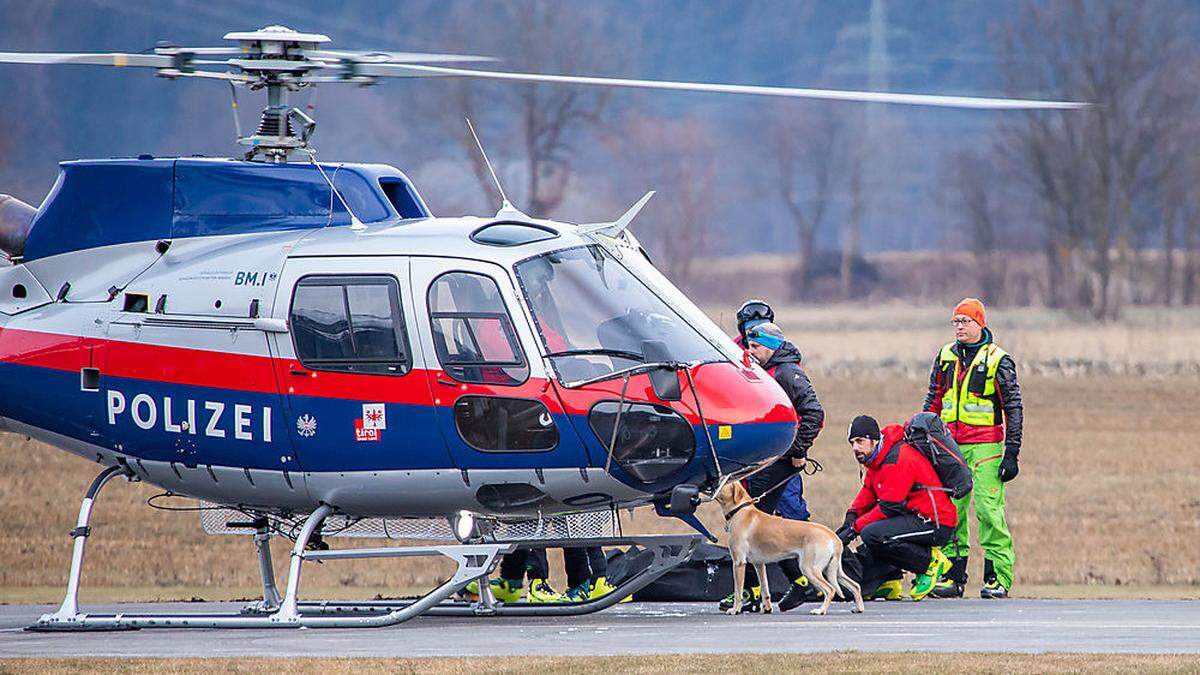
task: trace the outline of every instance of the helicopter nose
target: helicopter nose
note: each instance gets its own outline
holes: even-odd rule
[[[697,416],[702,415],[708,433],[700,441],[708,456],[708,466],[712,463],[709,438],[720,462],[722,472],[728,473],[783,454],[790,447],[795,435],[797,417],[790,400],[770,375],[756,366],[726,363],[713,363],[696,366],[692,375],[700,408]]]

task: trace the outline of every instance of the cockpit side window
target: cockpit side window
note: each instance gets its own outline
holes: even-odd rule
[[[507,386],[520,384],[529,377],[529,368],[516,336],[516,332],[496,282],[486,275],[464,272],[448,272],[438,277],[428,289],[428,302],[433,340],[440,363],[447,374],[461,382]]]
[[[297,357],[304,366],[311,369],[390,375],[403,375],[411,370],[407,338],[400,307],[398,282],[390,276],[310,276],[301,279],[296,286],[290,311],[290,328]]]

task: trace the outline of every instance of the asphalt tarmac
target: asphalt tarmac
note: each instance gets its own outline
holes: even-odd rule
[[[725,616],[709,603],[630,603],[590,615],[571,618],[462,618],[420,617],[394,627],[375,629],[284,629],[278,630],[158,629],[105,633],[35,633],[22,630],[52,606],[0,605],[0,656],[359,656],[592,655],[745,652],[821,652],[835,650],[956,652],[961,651],[1060,652],[1200,653],[1200,601],[1017,600],[989,601],[968,599],[954,601],[872,602],[864,615],[851,615],[848,604],[835,603],[829,616],[809,616],[807,605],[786,614]],[[111,605],[83,608],[98,613],[157,611],[199,613],[237,610],[239,603],[162,603]]]

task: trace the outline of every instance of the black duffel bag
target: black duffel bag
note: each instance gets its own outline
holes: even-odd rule
[[[636,601],[670,602],[679,601],[718,601],[732,593],[733,583],[731,558],[727,548],[702,542],[687,561],[670,570],[633,595]],[[649,566],[653,559],[653,553],[634,545],[625,551],[609,551],[607,579],[615,586]],[[776,565],[768,565],[769,584],[774,598],[781,597],[788,589],[789,581]]]

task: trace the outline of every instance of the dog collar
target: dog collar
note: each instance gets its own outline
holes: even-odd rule
[[[752,501],[747,501],[735,507],[724,515],[727,524],[732,518],[735,515],[741,510],[749,506],[752,506],[754,502]]]

